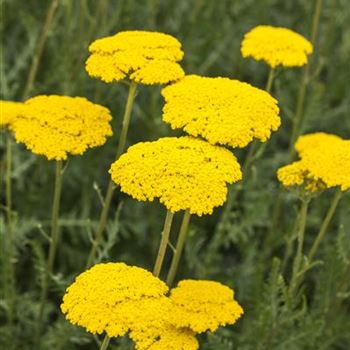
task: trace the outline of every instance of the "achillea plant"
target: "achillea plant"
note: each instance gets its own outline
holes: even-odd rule
[[[95,40],[89,47],[90,55],[86,62],[86,69],[89,75],[93,77],[98,78],[107,83],[117,82],[124,79],[129,85],[129,90],[128,97],[123,118],[122,127],[117,148],[116,159],[124,152],[131,117],[131,113],[138,83],[139,84],[151,85],[156,84],[167,84],[178,80],[184,76],[184,71],[178,63],[182,59],[184,54],[181,48],[181,43],[175,38],[170,35],[156,32],[140,31],[123,31],[114,35]],[[97,229],[95,235],[95,240],[88,257],[87,266],[91,265],[95,258],[97,248],[98,244],[101,240],[107,221],[108,213],[113,194],[114,188],[113,182],[110,179],[104,200]]]
[[[83,327],[89,332],[96,334],[106,334],[100,349],[105,350],[111,338],[127,335],[134,341],[136,350],[156,349],[161,350],[197,350],[199,345],[195,335],[208,330],[213,332],[221,325],[234,324],[243,313],[243,309],[234,299],[234,292],[229,288],[216,282],[208,281],[192,281],[188,280],[180,282],[177,288],[171,290],[170,297],[166,296],[169,290],[165,283],[144,269],[122,263],[108,263],[96,265],[78,276],[73,284],[68,287],[61,306],[62,311],[69,322]]]
[[[301,280],[300,271],[302,268],[302,253],[307,214],[308,203],[313,196],[321,191],[336,187],[336,192],[329,209],[308,254],[308,263],[310,264],[316,253],[318,248],[326,233],[331,220],[341,197],[341,193],[350,188],[350,141],[341,138],[335,135],[320,132],[306,135],[300,136],[296,143],[295,148],[301,159],[279,169],[277,173],[278,180],[286,187],[298,190],[302,203],[299,219],[300,223],[296,227],[298,230],[298,247],[293,268],[290,290],[294,292]]]
[[[238,182],[242,177],[239,163],[233,154],[227,149],[212,145],[204,141],[190,137],[183,137],[162,138],[153,142],[140,143],[133,146],[112,165],[110,171],[113,181],[120,186],[122,191],[139,200],[146,201],[153,201],[156,197],[168,208],[164,229],[154,270],[155,275],[159,275],[168,243],[174,213],[181,210],[185,211],[174,255],[167,279],[167,284],[171,285],[174,279],[186,237],[191,214],[201,215],[212,213],[214,208],[221,205],[225,202],[227,194],[227,184]]]
[[[58,223],[62,186],[63,162],[69,155],[81,155],[89,148],[103,145],[112,134],[112,130],[109,123],[112,118],[108,109],[102,106],[93,103],[84,98],[53,95],[42,95],[30,99],[25,102],[20,113],[11,123],[11,127],[17,142],[24,143],[26,147],[34,153],[45,156],[49,160],[55,160],[55,185],[52,212],[51,231],[47,263],[40,301],[40,306],[37,325],[36,342],[40,341],[43,314],[48,292],[49,284],[53,268],[59,237],[59,227]]]

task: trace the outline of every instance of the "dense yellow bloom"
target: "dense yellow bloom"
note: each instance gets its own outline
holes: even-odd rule
[[[140,312],[144,312],[152,309],[156,312],[155,306],[160,299],[165,298],[164,295],[168,290],[166,284],[154,276],[149,272],[141,268],[129,266],[123,263],[109,263],[105,264],[98,264],[78,276],[73,284],[68,287],[61,306],[61,309],[65,316],[72,324],[76,324],[85,328],[92,333],[100,333],[105,332],[110,336],[121,336],[127,333],[134,323],[142,322],[142,317],[140,320]]]
[[[277,175],[282,184],[288,187],[297,185],[302,186],[308,191],[313,192],[318,190],[340,186],[341,190],[345,191],[350,188],[350,140],[345,140],[335,135],[320,132],[301,136],[298,138],[295,147],[301,159],[298,161],[279,169]]]
[[[242,177],[239,163],[233,154],[225,148],[214,146],[204,141],[190,137],[168,137],[152,142],[139,143],[129,148],[111,167],[110,171],[113,181],[120,186],[122,191],[141,201],[153,201],[156,197],[172,212],[189,209],[190,213],[199,215],[212,213],[214,207],[222,205],[226,201],[227,189],[227,183],[233,183],[239,181]]]
[[[264,91],[242,82],[221,77],[215,78],[202,77],[194,75],[189,75],[176,83],[162,89],[162,94],[166,100],[163,110],[163,120],[171,125],[173,129],[182,128],[189,134],[196,137],[201,136],[213,144],[229,145],[233,147],[244,147],[255,138],[265,142],[270,136],[272,131],[277,130],[281,122],[277,102],[271,95]]]
[[[12,124],[15,119],[21,112],[23,108],[23,103],[8,101],[0,100],[0,128],[7,127],[11,127]]]
[[[234,291],[228,287],[214,281],[196,280],[184,280],[179,283],[177,287],[171,290],[170,300],[173,302],[172,311],[170,315],[172,323],[178,328],[185,327],[192,329],[195,333],[201,333],[208,330],[215,331],[219,326],[223,326],[229,324],[233,324],[243,315],[243,309],[234,299]]]
[[[312,53],[313,49],[312,44],[305,38],[301,35],[289,29],[280,27],[276,27],[265,25],[261,25],[254,28],[246,34],[241,44],[241,53],[244,58],[251,57],[258,61],[263,60],[272,68],[279,66],[291,67],[296,66],[302,66],[306,64],[308,60],[308,56]]]
[[[153,304],[148,300],[137,302],[132,305],[128,304],[128,307],[123,310],[126,314],[130,313],[135,316],[135,321],[130,327],[131,330],[129,336],[135,343],[136,350],[197,350],[199,345],[194,332],[189,329],[181,328],[177,328],[169,322],[172,309],[172,304],[168,297],[161,297],[163,298],[154,299]]]
[[[96,40],[90,45],[89,50],[91,54],[86,63],[86,69],[89,75],[100,79],[108,83],[115,81],[119,81],[127,77],[131,80],[136,82],[149,85],[154,84],[165,84],[179,79],[183,77],[184,73],[181,67],[177,62],[183,58],[183,53],[180,42],[175,38],[170,35],[156,32],[138,31],[124,31],[111,36]]]
[[[82,97],[74,97],[51,95],[50,96],[42,95],[30,99],[25,102],[22,112],[11,125],[11,129],[14,131],[16,140],[23,143],[34,153],[46,156],[49,160],[53,159],[58,160],[66,159],[68,154],[78,155],[86,151],[87,148],[103,145],[106,141],[107,137],[112,135],[112,131],[109,122],[111,118],[109,110],[102,106],[93,103]]]

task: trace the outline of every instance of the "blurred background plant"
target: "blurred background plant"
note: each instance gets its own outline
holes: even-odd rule
[[[263,251],[265,238],[271,225],[271,213],[279,188],[275,170],[287,163],[292,118],[303,68],[277,70],[272,94],[279,98],[283,123],[268,143],[263,156],[255,162],[244,190],[239,193],[224,228],[214,237],[215,228],[223,208],[216,209],[213,215],[191,221],[189,236],[177,278],[200,278],[217,280],[234,288],[246,314],[233,329],[229,327],[202,339],[202,349],[228,350],[273,349],[350,349],[349,289],[350,277],[350,195],[343,196],[329,230],[314,259],[315,264],[305,273],[304,283],[293,300],[289,299],[286,281],[290,278],[292,266],[287,247],[296,245],[293,225],[298,209],[298,201],[294,193],[284,191],[279,224],[275,228],[271,240]],[[52,0],[1,0],[1,99],[17,100],[38,94],[62,94],[85,97],[112,110],[114,131],[118,136],[128,89],[122,84],[105,84],[88,76],[84,68],[88,45],[93,39],[128,29],[156,30],[174,35],[182,42],[185,55],[182,65],[187,73],[235,78],[264,88],[268,72],[266,65],[241,58],[240,45],[244,33],[259,24],[277,25],[293,29],[309,38],[315,1],[249,0],[240,1],[224,0],[144,0]],[[48,244],[46,234],[50,226],[53,170],[43,158],[31,154],[20,145],[13,145],[13,230],[15,251],[14,258],[16,277],[15,314],[12,326],[7,321],[7,278],[4,260],[5,217],[5,136],[1,133],[1,261],[0,344],[3,349],[32,349],[36,315],[39,309],[40,285],[44,282],[45,258]],[[66,168],[60,218],[61,238],[45,315],[45,331],[41,349],[96,349],[99,340],[65,321],[57,309],[65,289],[85,266],[100,208],[100,192],[104,193],[109,180],[108,169],[114,158],[117,141],[115,137],[104,146],[90,150],[81,157],[76,157]],[[310,72],[310,83],[305,100],[302,133],[322,131],[350,138],[350,69],[350,10],[348,0],[323,0],[319,32]],[[139,203],[125,195],[118,194],[112,204],[105,240],[98,252],[99,260],[120,261],[152,270],[164,218],[159,204]],[[180,134],[161,121],[162,100],[159,86],[141,88],[134,106],[128,144]],[[334,191],[327,191],[310,204],[305,236],[305,247],[309,249],[327,212]],[[125,340],[111,343],[110,349],[127,349],[131,346]],[[37,72],[32,73],[35,57],[39,57]],[[248,151],[235,152],[242,161]],[[177,230],[180,222],[175,218],[174,226]],[[169,265],[169,255],[164,262]]]

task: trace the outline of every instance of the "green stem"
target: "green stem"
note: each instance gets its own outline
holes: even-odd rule
[[[312,245],[312,246],[308,255],[309,262],[311,262],[314,257],[321,242],[326,234],[327,230],[332,219],[339,202],[340,201],[342,192],[340,188],[338,188],[334,196],[332,201],[325,218],[322,223],[321,227],[315,240]]]
[[[12,226],[12,184],[11,180],[12,176],[12,139],[10,134],[7,134],[6,145],[6,210],[8,241],[7,243],[8,251],[6,255],[8,263],[8,285],[6,289],[9,292],[6,298],[8,301],[8,317],[9,323],[12,327],[14,319],[15,297],[16,293],[15,278],[15,273],[13,261],[14,257],[14,240]]]
[[[303,121],[304,102],[305,102],[306,93],[310,80],[310,59],[304,68],[304,71],[299,89],[297,100],[296,110],[295,115],[293,121],[293,126],[290,140],[289,145],[289,158],[292,159],[294,155],[294,145],[299,134]],[[318,31],[320,17],[322,5],[322,0],[316,0],[315,9],[312,22],[311,37],[311,45],[315,46],[316,39]]]
[[[44,276],[41,295],[39,312],[37,324],[37,335],[36,333],[37,348],[41,347],[40,346],[40,341],[44,310],[47,299],[50,281],[51,276],[53,272],[53,266],[56,254],[57,248],[57,244],[59,240],[59,225],[58,225],[60,205],[60,201],[62,189],[62,160],[57,160],[55,166],[55,182],[53,204],[52,211],[51,228],[51,232],[49,250],[48,258]]]
[[[114,190],[114,182],[110,179],[107,190],[104,200],[98,224],[95,236],[95,241],[91,248],[87,261],[86,268],[89,268],[93,263],[95,259],[96,254],[98,245],[100,242],[107,223],[108,214]],[[136,93],[137,84],[135,82],[131,82],[129,88],[126,106],[123,118],[122,126],[122,130],[120,136],[119,142],[117,147],[116,160],[118,159],[123,152],[125,148],[127,136],[128,131],[130,122],[132,109],[134,100]]]
[[[38,69],[39,64],[45,45],[49,32],[51,26],[53,22],[54,15],[58,6],[59,2],[58,0],[52,0],[47,12],[46,19],[41,33],[38,42],[35,53],[33,57],[26,84],[24,90],[23,95],[23,99],[26,99],[29,95],[32,89],[33,85]]]
[[[109,336],[107,335],[105,335],[105,336],[102,343],[100,349],[98,350],[106,350],[109,344],[110,340]]]
[[[269,73],[268,78],[265,89],[268,93],[270,93],[272,88],[275,75],[275,71],[274,68],[271,67]]]
[[[185,241],[187,236],[189,223],[191,214],[187,209],[184,214],[179,234],[176,246],[174,255],[172,259],[170,268],[167,277],[166,282],[169,287],[171,287],[174,281],[182,253],[184,246]]]
[[[298,218],[298,222],[297,251],[294,259],[293,268],[290,286],[289,291],[290,296],[292,297],[296,288],[298,279],[299,278],[298,274],[300,270],[302,263],[303,248],[306,223],[309,200],[302,200],[302,206],[301,204],[300,214]]]
[[[164,227],[162,232],[162,236],[158,252],[157,257],[153,271],[153,274],[158,277],[160,273],[165,255],[167,246],[169,241],[169,237],[172,223],[174,214],[169,210],[167,210],[166,219],[165,217]]]

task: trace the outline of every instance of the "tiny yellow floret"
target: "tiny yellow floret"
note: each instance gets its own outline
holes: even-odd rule
[[[243,309],[234,298],[234,291],[228,287],[217,282],[202,280],[184,280],[179,283],[177,287],[171,290],[170,300],[173,302],[172,311],[170,315],[171,321],[177,328],[185,327],[190,329],[197,333],[205,332],[209,330],[213,332],[220,326],[233,324],[243,315]]]
[[[244,58],[251,57],[258,61],[265,61],[271,68],[275,68],[278,66],[291,67],[302,66],[306,64],[308,60],[308,56],[313,52],[312,44],[305,38],[301,35],[289,29],[281,27],[275,27],[267,25],[259,25],[245,34],[241,46],[241,53]]]
[[[166,84],[178,80],[184,76],[184,72],[181,67],[177,62],[183,58],[183,53],[180,42],[172,36],[167,34],[155,32],[141,31],[124,31],[111,36],[102,38],[95,41],[89,46],[90,56],[86,62],[86,69],[89,75],[93,77],[98,78],[107,83],[118,81],[128,78],[134,82],[148,85],[157,84]]]
[[[10,101],[0,100],[0,128],[10,128],[17,116],[21,114],[24,105],[23,103]]]
[[[242,176],[240,166],[235,156],[225,148],[212,145],[205,141],[189,137],[168,137],[152,142],[139,143],[131,147],[111,166],[110,173],[114,182],[121,186],[122,191],[141,201],[153,201],[156,197],[172,212],[189,209],[190,213],[199,215],[212,213],[214,208],[221,205],[225,202],[227,194],[227,185],[241,180]]]
[[[171,125],[173,129],[182,128],[187,133],[195,137],[201,136],[213,144],[228,145],[234,147],[244,147],[255,139],[265,142],[270,138],[272,131],[276,131],[281,123],[277,101],[268,92],[239,81],[221,77],[213,78],[190,75],[177,82],[162,89],[162,94],[165,100],[165,104],[163,108],[163,120]]]
[[[93,103],[82,97],[74,97],[51,95],[42,95],[30,99],[25,102],[21,114],[17,116],[11,126],[13,132],[17,141],[22,143],[35,154],[43,155],[50,160],[63,160],[67,158],[68,154],[77,155],[83,154],[88,148],[103,145],[108,137],[112,135],[112,130],[109,122],[112,118],[108,109],[100,105]]]

